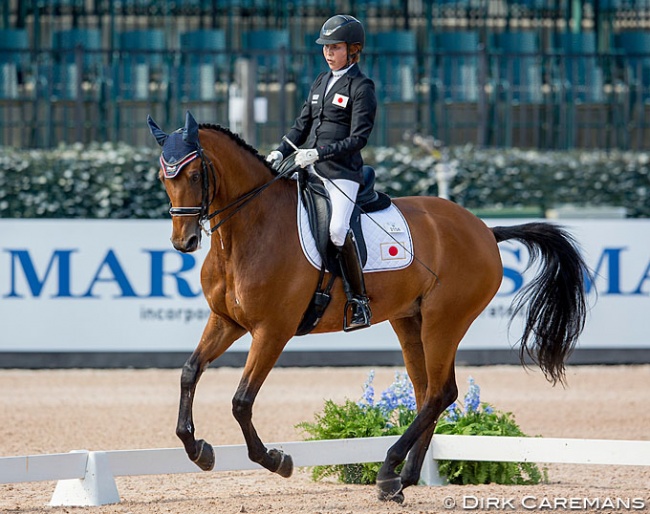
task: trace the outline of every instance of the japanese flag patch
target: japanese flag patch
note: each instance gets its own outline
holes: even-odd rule
[[[349,97],[336,93],[334,96],[333,100],[333,104],[343,108],[347,107],[348,101],[349,101]]]
[[[380,253],[382,261],[391,260],[405,260],[407,256],[404,246],[401,243],[380,243]]]

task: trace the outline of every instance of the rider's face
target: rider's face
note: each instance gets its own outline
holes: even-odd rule
[[[344,68],[347,64],[347,47],[346,43],[337,43],[333,44],[328,44],[323,46],[323,54],[331,70],[338,70]]]

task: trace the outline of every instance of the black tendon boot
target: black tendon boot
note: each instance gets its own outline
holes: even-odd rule
[[[356,330],[370,326],[371,312],[369,304],[369,300],[366,293],[362,268],[356,243],[352,232],[348,232],[343,246],[337,248],[339,252],[338,256],[342,274],[344,290],[347,298],[347,302],[345,307],[343,331],[349,331]],[[348,320],[348,314],[351,308],[352,314]]]

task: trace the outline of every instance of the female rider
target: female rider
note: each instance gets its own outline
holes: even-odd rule
[[[348,15],[335,15],[325,22],[315,43],[323,45],[323,54],[330,70],[319,75],[315,80],[300,113],[286,137],[297,147],[305,145],[306,149],[297,150],[295,163],[302,168],[314,165],[315,171],[322,179],[330,195],[332,206],[332,216],[329,229],[330,239],[338,251],[339,261],[349,303],[352,307],[352,317],[344,330],[353,330],[370,326],[371,313],[356,242],[350,229],[350,220],[362,178],[363,159],[360,152],[366,145],[374,124],[377,103],[373,81],[363,74],[358,65],[365,42],[365,31],[358,19]],[[294,151],[290,144],[284,141],[267,156],[267,160],[276,170],[283,159]]]

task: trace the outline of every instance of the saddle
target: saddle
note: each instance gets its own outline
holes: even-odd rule
[[[297,169],[300,200],[305,208],[310,228],[322,261],[319,279],[314,295],[307,309],[295,335],[306,335],[314,329],[322,317],[331,299],[330,291],[336,277],[341,275],[337,259],[337,250],[331,242],[329,236],[329,226],[331,215],[331,202],[326,189],[320,177],[303,169]],[[361,262],[365,265],[368,254],[361,226],[361,214],[374,212],[386,209],[391,205],[391,199],[385,194],[374,190],[376,174],[373,168],[369,166],[363,166],[363,181],[357,194],[356,205],[351,218],[350,226],[357,240]],[[326,270],[331,272],[330,280],[323,288],[323,284]]]
[[[339,272],[336,257],[337,252],[329,237],[329,226],[331,215],[331,201],[321,178],[301,168],[298,177],[300,200],[305,208],[310,228],[315,240],[318,251],[327,269],[336,274]],[[369,166],[363,166],[363,180],[357,196],[355,208],[351,216],[350,227],[354,234],[359,248],[359,256],[363,265],[365,265],[368,254],[361,225],[361,214],[374,212],[386,209],[391,205],[391,199],[385,194],[374,190],[376,174],[373,168]]]

